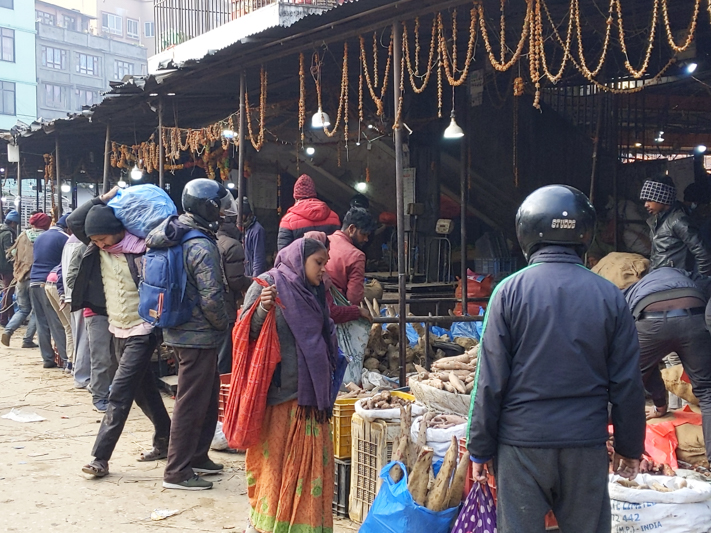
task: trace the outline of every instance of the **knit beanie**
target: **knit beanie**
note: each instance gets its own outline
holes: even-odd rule
[[[116,217],[112,208],[106,205],[94,205],[89,211],[85,220],[84,230],[87,237],[98,235],[113,235],[121,232],[124,228],[122,224]]]
[[[66,215],[61,216],[57,222],[56,221],[56,225],[66,230],[68,226],[66,221],[69,215],[70,214],[64,214]]]
[[[44,230],[48,230],[51,224],[51,218],[47,214],[43,213],[37,213],[31,216],[29,220],[29,224],[34,227],[38,229]]]
[[[295,200],[298,200],[310,198],[314,198],[317,196],[315,184],[310,176],[303,174],[298,179],[295,184],[293,196]]]
[[[677,193],[674,185],[660,180],[648,180],[644,182],[640,197],[641,201],[651,201],[667,205],[671,205],[676,201]],[[664,180],[668,182],[672,180]]]

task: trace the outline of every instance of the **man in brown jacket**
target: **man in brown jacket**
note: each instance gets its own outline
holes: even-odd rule
[[[36,323],[35,314],[32,310],[29,291],[30,281],[30,274],[33,262],[33,250],[34,242],[49,226],[51,219],[45,214],[35,214],[30,219],[30,228],[21,233],[11,248],[7,252],[8,259],[14,262],[13,274],[16,281],[16,297],[19,310],[8,323],[0,340],[4,346],[10,346],[10,338],[29,316],[29,322],[26,333],[23,339],[22,348],[35,348],[39,347],[33,341],[36,330]]]

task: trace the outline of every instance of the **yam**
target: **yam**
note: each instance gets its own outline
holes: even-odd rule
[[[429,480],[429,471],[432,466],[433,450],[428,447],[423,447],[418,454],[417,459],[412,469],[412,473],[409,478],[408,485],[408,489],[414,501],[419,505],[424,506],[427,499],[427,488]]]
[[[460,459],[451,484],[447,494],[447,503],[445,507],[447,509],[458,506],[462,501],[464,494],[464,488],[467,475],[469,471],[470,459],[470,455],[468,451],[466,451]]]
[[[444,390],[451,393],[456,394],[457,392],[453,385],[451,383],[447,382],[443,382]]]
[[[392,461],[399,461],[406,465],[407,469],[407,455],[409,444],[409,439],[407,435],[401,435],[398,442],[398,445],[395,452],[392,457]],[[395,483],[399,482],[402,478],[404,474],[400,465],[395,465],[390,471],[390,475]]]
[[[474,367],[469,364],[461,362],[453,361],[448,361],[449,357],[444,359],[441,359],[432,364],[432,368],[436,370],[460,370],[475,371],[475,367]]]
[[[426,446],[427,440],[427,429],[429,425],[429,422],[433,419],[434,415],[431,411],[427,411],[420,420],[420,426],[418,431],[418,435],[416,444],[418,451]]]
[[[474,385],[474,381],[473,381],[466,383],[465,392],[467,394],[471,394],[473,391]]]
[[[456,461],[458,450],[457,438],[453,436],[451,444],[444,457],[443,463],[436,478],[434,486],[427,496],[425,506],[436,513],[444,510],[448,502],[447,495],[450,485],[451,477],[456,465]]]
[[[459,392],[462,394],[466,394],[466,387],[464,383],[452,372],[450,372],[450,377],[449,381],[454,388]]]

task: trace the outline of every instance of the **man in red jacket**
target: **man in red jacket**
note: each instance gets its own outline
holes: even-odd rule
[[[362,208],[356,207],[350,209],[344,218],[342,229],[335,232],[329,237],[330,247],[330,258],[326,266],[326,271],[329,275],[334,285],[351,304],[357,306],[361,304],[364,296],[364,284],[366,261],[366,254],[362,251],[370,236],[376,228],[376,224],[369,212]]]
[[[315,183],[310,176],[303,174],[296,182],[293,195],[296,202],[287,212],[281,220],[278,236],[278,250],[284,248],[310,231],[320,231],[329,235],[340,228],[340,218],[325,203],[317,198]]]

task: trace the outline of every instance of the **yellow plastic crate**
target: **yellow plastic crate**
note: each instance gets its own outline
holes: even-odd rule
[[[334,453],[335,458],[340,459],[347,459],[351,457],[351,419],[355,411],[356,398],[345,398],[341,399],[337,399],[334,405],[331,425]]]

